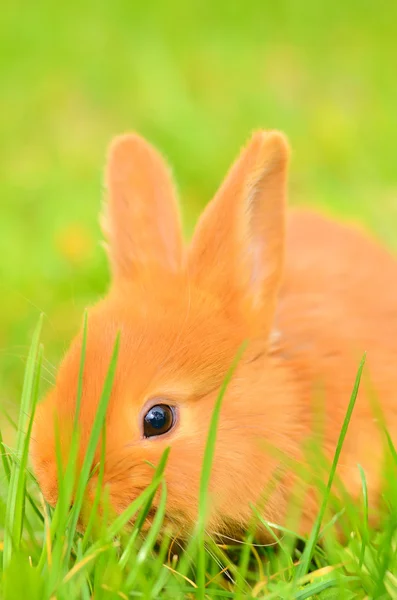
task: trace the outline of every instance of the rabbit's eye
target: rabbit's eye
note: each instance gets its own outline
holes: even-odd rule
[[[167,433],[172,427],[175,421],[174,412],[170,406],[161,404],[152,407],[146,414],[144,418],[144,436],[147,438],[161,435]]]

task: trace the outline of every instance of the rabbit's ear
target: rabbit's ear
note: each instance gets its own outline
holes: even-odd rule
[[[135,134],[128,134],[116,138],[112,143],[109,154],[106,173],[107,198],[102,219],[102,226],[107,239],[109,257],[114,278],[131,279],[140,269],[164,269],[168,271],[176,271],[181,267],[183,242],[176,196],[170,174],[164,161],[157,151],[147,142]]]
[[[215,294],[225,305],[225,309],[229,311],[237,309],[243,318],[250,320],[253,326],[265,334],[264,327],[268,328],[273,317],[274,307],[283,267],[285,211],[289,149],[287,141],[281,133],[275,131],[265,132],[256,132],[233,166],[215,197],[205,210],[197,226],[188,255],[188,268],[190,276],[211,293]]]

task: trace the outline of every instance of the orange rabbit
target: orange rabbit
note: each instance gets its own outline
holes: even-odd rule
[[[244,340],[249,342],[224,397],[210,484],[211,501],[210,530],[235,535],[247,526],[253,505],[269,489],[261,513],[268,521],[284,523],[297,478],[288,459],[280,475],[276,475],[284,457],[305,464],[304,446],[323,419],[323,429],[318,441],[327,459],[332,459],[362,353],[368,351],[365,373],[337,472],[349,492],[356,498],[362,493],[357,462],[365,468],[371,507],[376,509],[380,498],[383,439],[369,402],[374,390],[379,398],[391,433],[397,430],[397,404],[395,400],[397,341],[397,263],[391,255],[361,233],[307,212],[285,212],[289,147],[281,133],[273,131],[255,133],[199,221],[189,248],[184,247],[176,198],[171,177],[160,155],[136,134],[117,137],[110,150],[106,178],[108,196],[104,220],[112,277],[109,294],[89,311],[87,349],[80,417],[83,457],[117,332],[121,331],[120,351],[114,386],[107,413],[107,442],[104,478],[114,510],[121,512],[152,480],[153,468],[167,446],[172,446],[166,470],[168,520],[183,531],[195,523],[202,458],[214,403],[226,374]],[[55,388],[38,408],[34,426],[31,453],[34,470],[46,500],[52,504],[58,500],[53,415],[60,417],[62,448],[67,451],[74,416],[82,339],[81,332],[73,343],[60,368]],[[304,502],[300,529],[307,531],[317,514],[318,496],[311,487]]]

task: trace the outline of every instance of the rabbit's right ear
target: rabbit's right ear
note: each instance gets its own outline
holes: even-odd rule
[[[188,258],[188,269],[190,277],[222,303],[226,311],[234,314],[238,313],[262,337],[268,333],[272,322],[276,298],[282,273],[284,253],[284,228],[289,148],[285,137],[277,131],[259,131],[254,135],[233,166],[217,194],[204,211],[193,238]]]
[[[172,180],[168,168],[160,154],[147,142],[136,134],[126,134],[116,138],[110,148],[106,172],[107,197],[102,218],[102,225],[107,241],[108,253],[114,279],[131,279],[143,270],[154,276],[153,271],[160,270],[170,272],[178,271],[181,266],[183,242],[177,200]]]

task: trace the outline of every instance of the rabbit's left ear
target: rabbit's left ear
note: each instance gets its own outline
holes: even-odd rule
[[[106,173],[107,196],[102,224],[107,240],[109,258],[114,279],[131,279],[144,270],[150,273],[159,269],[176,272],[181,266],[183,242],[177,200],[169,170],[159,153],[145,140],[134,134],[128,134],[116,138],[112,143],[109,154]]]
[[[274,307],[282,272],[284,253],[284,242],[285,210],[289,148],[285,137],[277,131],[260,131],[254,135],[233,166],[217,194],[204,211],[193,238],[188,258],[189,275],[202,287],[218,298],[229,312],[238,310],[241,316],[251,323],[259,335],[266,335],[273,317]]]

